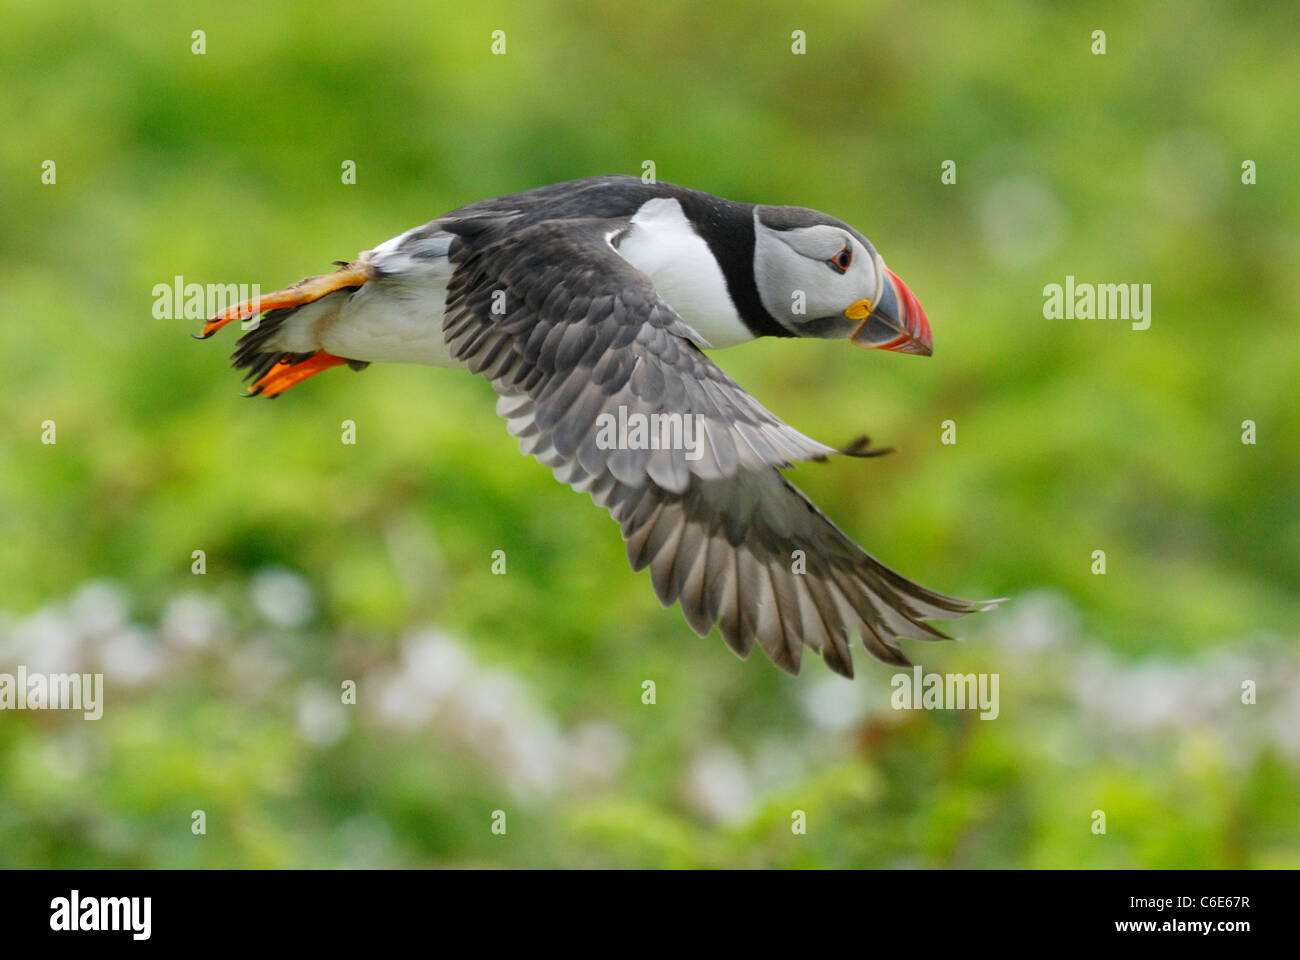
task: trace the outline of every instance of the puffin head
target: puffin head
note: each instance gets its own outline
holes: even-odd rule
[[[763,306],[782,326],[799,336],[850,340],[859,346],[927,356],[932,353],[932,336],[926,315],[910,289],[888,268],[869,240],[851,226],[818,211],[796,207],[759,205],[754,209],[755,245],[754,267],[756,284]]]

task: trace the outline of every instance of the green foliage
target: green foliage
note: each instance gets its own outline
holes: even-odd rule
[[[33,637],[65,637],[87,656],[158,662],[135,687],[109,687],[105,718],[0,713],[0,866],[482,865],[523,866],[1299,866],[1298,771],[1295,628],[1300,612],[1300,406],[1296,399],[1300,187],[1294,169],[1300,27],[1291,4],[1152,6],[752,3],[266,4],[7,4],[0,39],[0,210],[0,354],[9,359],[0,411],[0,673]],[[868,433],[895,456],[797,468],[791,478],[876,556],[931,587],[1012,601],[963,628],[967,645],[909,645],[926,669],[1000,672],[1001,716],[890,710],[890,671],[860,652],[850,693],[812,656],[797,680],[696,637],[627,567],[614,523],[516,452],[481,381],[448,371],[391,365],[324,375],[273,403],[243,400],[226,362],[234,331],[196,344],[197,320],[155,319],[153,287],[174,279],[281,287],[467,201],[596,173],[639,173],[651,159],[660,178],[744,200],[816,206],[856,224],[918,295],[935,329],[933,359],[864,353],[835,342],[758,342],[716,357],[774,413],[828,443]],[[1065,279],[1152,284],[1151,329],[1116,320],[1044,320],[1043,287]],[[1105,694],[1079,686],[1092,669],[1140,705],[1179,695],[1225,707],[1109,722]],[[315,610],[281,620],[257,591],[279,567],[299,573]],[[344,730],[330,728],[344,679],[360,681]],[[1236,704],[1243,678],[1262,684],[1257,707]],[[85,612],[127,603],[101,630]],[[1043,652],[1008,637],[1061,638]],[[189,832],[194,809],[207,811],[207,836]],[[1107,30],[1107,54],[1090,53],[1092,30]],[[357,423],[356,446],[339,443],[342,420]],[[791,31],[806,31],[807,55],[791,54]],[[495,809],[508,813],[506,836],[488,830]],[[1107,835],[1090,832],[1094,809],[1107,811]],[[508,574],[492,574],[491,551],[506,551]],[[193,550],[206,551],[207,574],[190,574]],[[807,835],[790,833],[793,810],[807,813]],[[959,442],[940,444],[940,423],[952,419]],[[942,161],[957,162],[957,183],[940,183]],[[1257,163],[1258,184],[1241,183],[1242,161]],[[505,30],[507,54],[491,54],[492,31]],[[1107,551],[1107,575],[1090,572],[1096,549]],[[192,31],[205,30],[207,54],[191,53]],[[817,705],[846,702],[828,721]]]

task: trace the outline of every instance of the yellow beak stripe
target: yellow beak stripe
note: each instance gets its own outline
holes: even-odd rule
[[[847,318],[855,320],[864,320],[872,313],[872,302],[868,299],[862,299],[849,306],[843,313]]]

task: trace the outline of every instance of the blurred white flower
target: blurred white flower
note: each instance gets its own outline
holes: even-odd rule
[[[569,729],[547,710],[524,676],[477,663],[470,646],[440,628],[424,628],[407,634],[394,655],[359,677],[361,713],[350,717],[334,686],[320,677],[297,678],[289,646],[271,636],[233,635],[240,621],[214,596],[184,590],[165,603],[157,632],[129,622],[129,597],[113,584],[97,580],[19,620],[0,610],[0,671],[24,663],[32,673],[105,672],[110,701],[138,696],[172,672],[188,669],[182,651],[207,648],[250,704],[290,692],[297,727],[305,743],[325,748],[346,735],[351,723],[413,731],[470,755],[473,763],[497,777],[523,802],[542,802],[560,792],[605,790],[618,782],[627,763],[628,743],[620,727],[597,719]],[[1300,658],[1288,638],[1252,636],[1184,657],[1123,658],[1083,634],[1073,605],[1058,592],[1021,595],[967,652],[976,657],[982,650],[1034,682],[1034,696],[1021,704],[1046,751],[1091,762],[1106,753],[1144,760],[1200,744],[1235,765],[1249,763],[1264,750],[1276,747],[1291,763],[1300,763]],[[748,816],[757,792],[790,784],[854,746],[847,733],[872,716],[893,720],[887,681],[856,684],[825,673],[805,680],[792,693],[810,723],[799,732],[767,735],[754,746],[750,765],[730,746],[715,745],[693,756],[682,776],[681,791],[690,807],[716,823]],[[279,627],[300,626],[313,616],[316,595],[304,579],[288,570],[269,569],[255,575],[248,590],[261,614]],[[57,759],[64,742],[43,756],[60,778],[83,775],[85,756],[71,745],[66,761]],[[1241,704],[1241,684],[1248,679],[1258,684],[1256,704]]]
[[[409,636],[402,645],[402,664],[405,673],[413,684],[427,696],[434,699],[440,699],[453,693],[468,680],[474,669],[473,661],[462,645],[455,638],[443,631],[434,629],[424,629]]]
[[[70,619],[61,610],[45,607],[15,624],[10,635],[9,651],[13,664],[24,663],[30,672],[51,673],[80,672],[84,662],[84,649],[80,633]]]
[[[258,571],[254,576],[250,585],[250,595],[255,608],[271,623],[282,628],[291,629],[304,625],[314,616],[316,607],[314,591],[303,577],[283,567],[272,567]]]
[[[1103,713],[1109,713],[1111,693],[1115,683],[1111,657],[1103,650],[1089,648],[1081,652],[1063,679],[1067,690],[1081,707]]]
[[[749,776],[742,758],[737,752],[726,746],[716,745],[699,752],[691,762],[683,785],[686,801],[694,810],[711,820],[721,823],[739,821],[748,814],[754,798]]]
[[[1175,728],[1195,720],[1198,706],[1189,682],[1194,679],[1188,667],[1182,664],[1172,664],[1161,658],[1152,658],[1130,667],[1118,678],[1127,702],[1127,720],[1131,727],[1142,730],[1151,730]]]
[[[339,695],[320,684],[313,681],[300,686],[297,697],[297,725],[302,736],[312,745],[324,748],[332,745],[342,738],[348,727],[348,710],[355,708],[344,705]]]
[[[444,722],[452,726],[464,742],[490,760],[497,771],[519,794],[525,796],[534,791],[550,793],[558,786],[566,754],[564,740],[552,720],[534,706],[527,691],[516,678],[500,670],[491,670],[478,675],[457,690],[448,709],[442,715]]]
[[[474,677],[455,691],[455,707],[445,721],[457,725],[466,742],[476,746],[488,744],[497,739],[501,730],[510,726],[512,721],[523,711],[526,695],[515,680],[501,671],[494,670]]]
[[[207,647],[228,629],[228,618],[219,601],[212,597],[192,591],[186,591],[175,596],[167,604],[162,614],[159,632],[164,641],[181,648],[196,649]]]
[[[86,583],[68,601],[68,614],[74,626],[84,638],[103,638],[126,624],[129,610],[129,601],[124,591],[116,584],[103,580]]]
[[[432,718],[437,703],[430,697],[408,673],[390,669],[383,669],[372,672],[362,683],[363,690],[373,690],[374,715],[380,724],[405,729],[414,728],[428,723]]]
[[[117,630],[99,646],[99,661],[105,676],[106,685],[122,684],[128,687],[139,686],[156,677],[162,670],[165,663],[163,650],[152,635],[142,627],[131,625]]]
[[[1196,699],[1203,704],[1206,710],[1216,714],[1234,711],[1240,704],[1242,680],[1257,679],[1261,664],[1231,649],[1216,649],[1207,652],[1195,667],[1194,687]]]
[[[587,722],[571,732],[567,755],[567,779],[572,786],[578,789],[601,788],[613,782],[623,770],[627,751],[626,739],[621,730],[608,722]]]
[[[567,755],[566,743],[559,730],[541,717],[533,717],[531,723],[520,723],[499,729],[498,738],[485,744],[487,756],[491,758],[497,772],[508,784],[519,798],[524,800],[552,794],[563,784],[561,780]]]
[[[1279,749],[1294,761],[1300,761],[1300,690],[1293,682],[1282,697],[1281,703],[1272,716],[1271,731],[1273,738]]]
[[[443,630],[425,629],[412,634],[403,645],[398,668],[384,667],[372,672],[364,684],[375,691],[373,714],[379,723],[406,729],[428,726],[454,746],[474,752],[523,799],[549,795],[566,784],[566,777],[576,772],[572,764],[574,748],[554,720],[536,706],[525,684],[505,670],[479,668],[464,645]]]
[[[1078,616],[1066,598],[1058,592],[1038,591],[1016,597],[1014,602],[1000,609],[994,640],[1010,653],[1033,653],[1071,643],[1075,640],[1078,630]]]
[[[834,732],[842,732],[852,728],[862,721],[869,711],[868,695],[863,687],[837,675],[826,674],[800,688],[800,701],[805,714],[818,726]]]

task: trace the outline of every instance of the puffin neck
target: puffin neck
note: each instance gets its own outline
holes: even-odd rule
[[[684,190],[676,197],[695,229],[708,245],[724,276],[730,297],[741,319],[755,336],[793,337],[797,335],[778,322],[763,306],[754,275],[755,251],[754,204],[736,202],[689,190]]]

